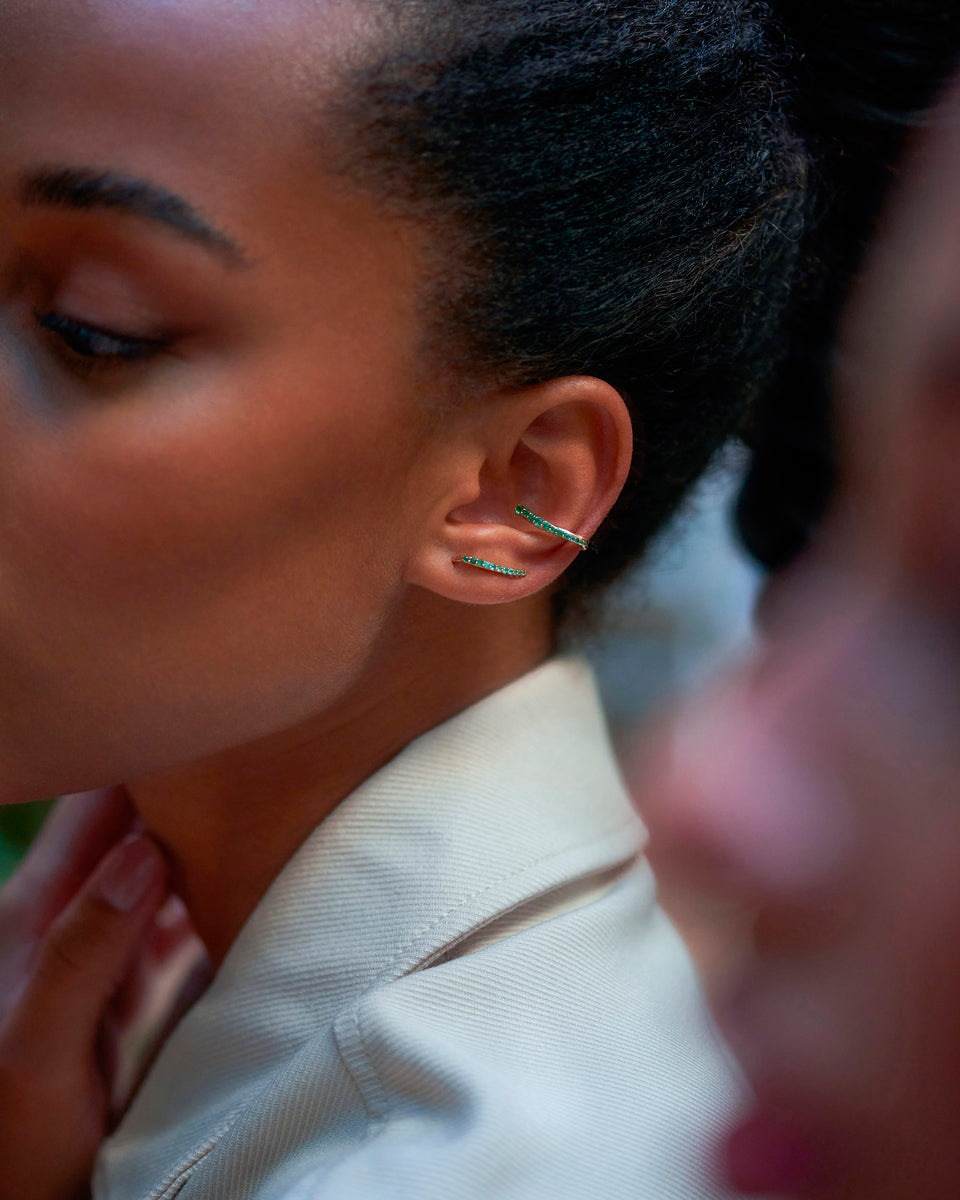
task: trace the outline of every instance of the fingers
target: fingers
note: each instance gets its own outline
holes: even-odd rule
[[[133,967],[107,1010],[102,1028],[100,1060],[104,1075],[110,1084],[111,1120],[119,1120],[155,1055],[188,1007],[192,1005],[209,981],[209,965],[204,949],[180,900],[172,895],[161,908],[145,933]]]
[[[151,955],[154,961],[161,963],[177,952],[183,944],[196,938],[196,932],[184,902],[177,896],[171,896],[158,914],[152,934],[150,946]]]
[[[67,796],[60,801],[47,820],[24,861],[0,894],[3,908],[13,907],[22,912],[32,937],[41,937],[55,918],[77,892],[110,848],[134,827],[135,815],[125,790],[117,787]]]
[[[187,947],[195,958],[199,940],[182,901],[177,896],[169,896],[145,931],[138,951],[137,960],[111,1005],[110,1014],[111,1023],[120,1034],[141,1016],[145,999],[148,1004],[153,1000],[158,980],[164,980],[171,970],[176,971]]]
[[[167,889],[167,867],[158,846],[146,836],[137,833],[125,839],[111,851],[49,929],[30,980],[11,1020],[16,1029],[9,1030],[38,1070],[44,1061],[52,1067],[93,1051],[102,1014],[132,966],[146,930]]]

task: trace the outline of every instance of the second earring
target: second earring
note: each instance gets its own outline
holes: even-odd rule
[[[464,564],[503,575],[515,578],[523,578],[527,576],[524,570],[508,567],[477,558],[464,556],[457,560]]]

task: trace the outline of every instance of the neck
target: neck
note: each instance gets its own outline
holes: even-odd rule
[[[309,834],[347,796],[416,737],[533,668],[548,656],[551,646],[548,602],[539,597],[505,606],[471,607],[451,604],[419,591],[399,616],[367,668],[335,704],[306,723],[200,761],[127,783],[127,790],[144,823],[170,855],[175,889],[183,898],[214,966],[218,965],[265,891]]]

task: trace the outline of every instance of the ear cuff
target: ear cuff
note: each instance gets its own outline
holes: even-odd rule
[[[524,506],[518,505],[515,509],[516,514],[545,532],[573,544],[581,550],[589,550],[597,552],[597,547],[584,538],[560,527],[556,526],[535,514]],[[454,561],[477,568],[513,578],[526,578],[526,571],[486,561],[476,557],[465,556]]]
[[[562,539],[577,546],[581,550],[591,550],[597,553],[597,547],[584,538],[566,529],[556,526],[535,514],[522,505],[518,505],[515,510],[516,514],[545,532]]]

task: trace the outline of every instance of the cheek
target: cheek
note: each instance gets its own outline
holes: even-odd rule
[[[404,476],[416,449],[415,424],[399,398],[366,408],[340,388],[331,400],[317,383],[296,391],[284,376],[265,370],[229,380],[222,374],[186,389],[189,399],[110,400],[42,417],[6,406],[0,461],[0,655],[12,666],[0,689],[3,709],[18,708],[33,728],[68,728],[85,749],[63,743],[65,762],[108,761],[116,776],[272,732],[313,715],[349,684],[395,597],[405,540]],[[96,773],[80,777],[79,784],[102,781]]]
[[[359,566],[371,534],[396,510],[397,492],[412,445],[398,403],[365,410],[348,396],[326,397],[319,388],[300,393],[285,380],[254,374],[241,381],[222,377],[191,383],[180,400],[164,397],[94,402],[48,422],[28,418],[10,431],[0,456],[2,543],[7,579],[20,565],[40,590],[58,584],[73,587],[142,591],[146,597],[171,589],[181,596],[206,582],[251,571],[261,577],[266,564],[300,554],[342,572]]]

